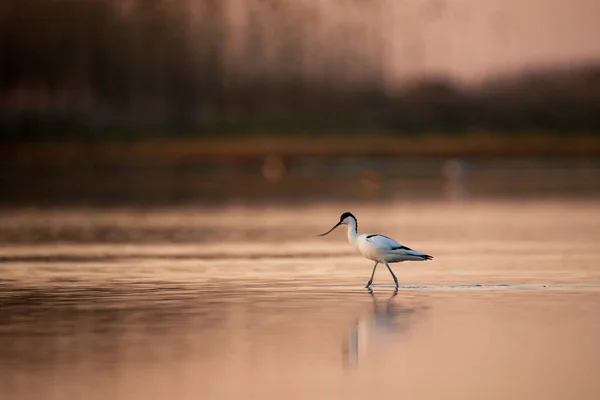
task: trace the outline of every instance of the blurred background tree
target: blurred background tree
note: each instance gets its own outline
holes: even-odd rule
[[[445,2],[425,2],[415,10],[386,0],[363,1],[201,0],[4,0],[0,6],[0,45],[2,52],[0,67],[1,137],[13,139],[166,135],[257,131],[283,134],[293,131],[314,132],[387,131],[392,133],[520,130],[597,132],[600,127],[600,69],[594,61],[564,63],[502,74],[493,74],[476,82],[466,83],[446,72],[434,73],[424,66],[419,74],[408,73],[426,62],[428,24],[438,21],[451,6]],[[396,80],[398,62],[406,65],[406,79]],[[393,24],[403,24],[403,35],[391,34]],[[512,23],[501,20],[504,28]]]

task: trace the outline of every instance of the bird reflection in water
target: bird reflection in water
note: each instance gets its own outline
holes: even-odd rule
[[[372,305],[359,316],[352,325],[344,346],[344,354],[347,366],[351,368],[356,367],[371,354],[376,353],[375,347],[385,348],[386,344],[398,338],[398,335],[405,333],[414,321],[416,314],[426,309],[424,306],[402,305],[395,299],[399,290],[394,291],[392,295],[385,300],[379,299],[370,288],[368,293],[372,298]]]

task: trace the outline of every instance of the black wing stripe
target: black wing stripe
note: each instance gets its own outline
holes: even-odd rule
[[[392,239],[386,236],[379,234],[371,234],[366,237],[368,239],[372,237],[378,236],[394,241],[394,239]]]
[[[413,251],[413,250],[405,246],[402,246],[398,247],[392,248],[392,250],[404,250]]]
[[[403,245],[401,246],[392,248],[389,250],[400,250],[415,251]],[[366,236],[367,241],[369,238],[373,237],[378,236],[394,241],[394,240],[386,236],[378,234],[371,234]]]

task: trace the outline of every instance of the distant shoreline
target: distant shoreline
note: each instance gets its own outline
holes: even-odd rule
[[[218,137],[207,137],[139,138],[128,140],[71,140],[36,142],[20,142],[0,141],[0,164],[22,165],[117,164],[127,163],[164,164],[190,163],[196,160],[223,158],[259,158],[271,155],[286,157],[395,157],[403,156],[428,157],[582,157],[600,156],[600,136],[576,134],[570,137],[535,134],[508,135],[480,134],[458,134],[453,137],[449,135],[395,136],[387,134],[357,134],[311,136],[291,135],[287,136],[257,135]]]

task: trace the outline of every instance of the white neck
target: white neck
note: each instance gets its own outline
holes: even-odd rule
[[[358,236],[357,227],[357,222],[352,218],[350,218],[350,221],[347,226],[348,226],[348,231],[347,233],[349,242],[354,245],[354,242]]]

